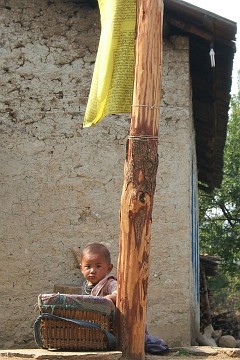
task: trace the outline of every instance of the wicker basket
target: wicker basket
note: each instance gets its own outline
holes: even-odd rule
[[[38,304],[40,311],[40,315],[35,322],[34,327],[35,335],[35,339],[39,347],[47,349],[54,349],[82,351],[89,350],[114,350],[115,346],[115,338],[113,332],[115,307],[111,300],[104,298],[92,296],[61,294],[43,294],[38,296]]]

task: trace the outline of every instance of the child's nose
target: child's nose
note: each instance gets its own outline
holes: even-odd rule
[[[90,271],[90,273],[95,273],[96,272],[95,268],[91,268]]]

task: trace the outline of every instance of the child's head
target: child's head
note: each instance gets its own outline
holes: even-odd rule
[[[83,249],[81,253],[81,259],[80,268],[83,275],[89,284],[95,285],[101,280],[109,273],[110,273],[113,267],[109,250],[105,245],[98,243],[93,243],[86,245]]]

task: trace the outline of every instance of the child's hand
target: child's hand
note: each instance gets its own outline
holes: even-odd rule
[[[105,298],[112,300],[115,305],[116,303],[116,298],[117,294],[115,293],[107,295],[106,294]]]

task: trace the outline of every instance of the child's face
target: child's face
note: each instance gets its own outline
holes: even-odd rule
[[[104,257],[100,254],[91,254],[85,253],[82,258],[82,261],[80,265],[81,270],[84,277],[87,280],[88,284],[96,285],[99,281],[103,279],[112,269],[113,266],[106,261],[105,257]]]

